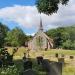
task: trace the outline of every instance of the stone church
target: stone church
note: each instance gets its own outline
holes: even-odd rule
[[[40,23],[38,31],[34,36],[35,37],[31,38],[33,39],[28,42],[28,48],[31,50],[38,50],[43,49],[41,50],[52,49],[53,47],[53,39],[49,38],[43,31],[42,19],[41,21],[40,19]]]

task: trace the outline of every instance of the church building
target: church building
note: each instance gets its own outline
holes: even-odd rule
[[[43,31],[42,19],[41,21],[40,19],[40,23],[38,31],[34,36],[35,37],[31,38],[33,39],[28,42],[28,48],[31,50],[39,50],[42,49],[40,50],[52,49],[53,47],[53,39],[49,38]]]

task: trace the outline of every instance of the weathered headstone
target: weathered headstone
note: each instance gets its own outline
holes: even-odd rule
[[[42,65],[44,69],[47,73],[47,75],[62,75],[62,63],[60,62],[50,62],[49,60],[45,59],[44,61],[43,59]]]
[[[18,48],[14,48],[13,50],[13,54],[15,54],[18,50]]]
[[[25,61],[24,62],[24,71],[30,69],[32,69],[32,61],[28,60],[27,60]]]
[[[58,58],[58,53],[57,54],[56,52],[55,57]]]
[[[74,59],[74,56],[70,56],[70,59]]]
[[[24,62],[26,59],[26,53],[24,53],[23,60]]]
[[[40,65],[42,63],[43,57],[42,56],[38,56],[37,59],[38,64]]]
[[[45,72],[50,72],[50,64],[49,60],[45,59],[42,61],[42,66],[43,70],[47,71]]]
[[[47,49],[49,48],[45,48],[45,51],[49,50]]]
[[[64,58],[58,58],[58,62],[60,62],[60,63],[64,64]]]
[[[50,65],[50,72],[48,72],[48,75],[62,75],[62,63],[58,62],[51,62]]]

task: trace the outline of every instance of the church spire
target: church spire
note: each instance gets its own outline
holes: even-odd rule
[[[42,19],[40,16],[40,22],[39,31],[43,31]]]

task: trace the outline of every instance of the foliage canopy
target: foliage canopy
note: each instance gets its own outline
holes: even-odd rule
[[[40,13],[42,12],[48,15],[51,14],[55,13],[55,11],[56,13],[59,7],[58,5],[61,3],[62,5],[66,5],[69,0],[37,0],[36,3],[38,9]]]
[[[9,28],[1,23],[0,24],[0,47],[3,47],[5,42],[6,42],[5,39],[6,36],[8,31],[9,31]]]
[[[48,30],[46,33],[49,37],[53,38],[55,46],[55,48],[59,48],[70,49],[75,49],[75,27],[71,26],[69,27],[62,27],[55,29]]]

